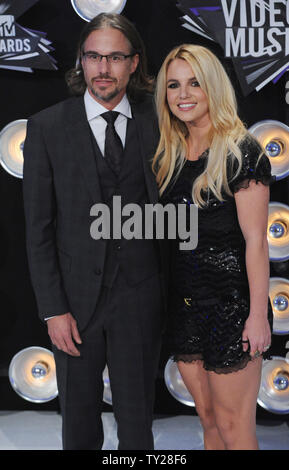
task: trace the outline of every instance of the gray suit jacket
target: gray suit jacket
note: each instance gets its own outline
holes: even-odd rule
[[[101,191],[91,139],[90,130],[85,111],[83,96],[66,100],[38,113],[28,120],[27,133],[24,148],[24,177],[23,182],[28,260],[40,318],[71,312],[76,318],[80,330],[85,327],[94,311],[101,287],[106,245],[106,240],[93,240],[90,235],[90,227],[93,220],[89,213],[92,205],[101,201]],[[154,175],[151,170],[151,160],[158,142],[158,127],[151,97],[138,104],[131,104],[141,145],[143,168],[148,195],[151,203],[157,203],[159,197]],[[139,272],[135,279],[136,284],[148,276],[146,272]]]

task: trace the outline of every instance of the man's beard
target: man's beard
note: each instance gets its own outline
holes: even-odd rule
[[[101,92],[97,92],[93,87],[93,85],[91,85],[90,88],[91,93],[98,99],[99,99],[105,102],[109,102],[117,96],[120,92],[120,90],[116,87],[114,90],[107,94],[102,94]],[[109,79],[111,77],[105,76],[101,76],[97,78]]]
[[[116,88],[115,90],[108,94],[104,96],[96,91],[91,87],[90,89],[92,93],[96,98],[101,100],[105,102],[109,102],[117,96],[120,92],[120,90]]]

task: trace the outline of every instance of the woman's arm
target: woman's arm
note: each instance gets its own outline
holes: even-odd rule
[[[250,353],[252,357],[256,351],[263,352],[267,346],[271,344],[271,332],[267,317],[268,311],[269,279],[269,263],[267,234],[269,191],[269,187],[252,180],[247,189],[241,189],[235,193],[235,198],[239,223],[246,243],[246,265],[250,294],[250,313],[245,325],[243,332],[243,341],[249,341],[250,345]],[[248,350],[248,344],[244,343],[243,349]]]

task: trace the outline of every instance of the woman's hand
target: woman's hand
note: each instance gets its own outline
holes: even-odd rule
[[[254,315],[251,313],[248,318],[245,324],[242,336],[243,350],[246,351],[250,348],[250,354],[253,358],[258,350],[260,354],[267,350],[271,343],[271,332],[269,324],[267,317],[260,316]]]

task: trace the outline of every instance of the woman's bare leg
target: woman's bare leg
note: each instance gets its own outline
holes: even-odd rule
[[[180,360],[177,364],[183,380],[195,403],[197,412],[201,422],[204,432],[204,446],[206,450],[224,450],[225,446],[217,428],[215,419],[211,393],[208,380],[208,372],[203,367],[203,361],[196,361],[189,363],[185,363]]]
[[[258,443],[256,435],[256,406],[260,382],[262,362],[262,357],[249,362],[247,366],[241,370],[227,374],[217,374],[213,372],[209,372],[208,380],[212,398],[216,423],[220,434],[227,450],[254,450],[258,449]]]

